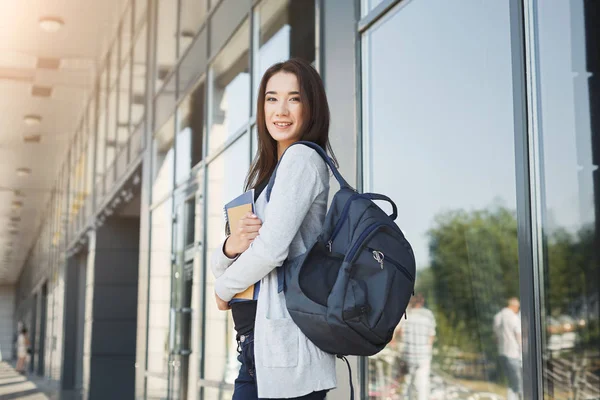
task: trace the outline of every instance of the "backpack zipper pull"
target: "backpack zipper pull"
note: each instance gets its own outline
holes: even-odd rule
[[[375,260],[379,263],[382,270],[384,269],[384,257],[385,259],[384,253],[380,252],[382,251],[373,250],[372,253]]]
[[[329,240],[326,246],[327,246],[328,249],[331,254],[332,251],[332,242],[333,241]]]

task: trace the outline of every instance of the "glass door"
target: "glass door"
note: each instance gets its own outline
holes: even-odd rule
[[[169,338],[169,399],[176,400],[187,400],[190,357],[192,353],[191,338],[193,271],[194,245],[194,221],[195,199],[192,198],[177,206],[175,223],[174,260],[172,271],[172,281]]]

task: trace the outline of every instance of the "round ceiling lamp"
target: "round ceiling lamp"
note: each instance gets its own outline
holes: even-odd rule
[[[23,119],[25,124],[29,126],[33,126],[38,125],[41,123],[42,117],[39,115],[32,114],[28,115],[25,115]]]
[[[45,31],[51,33],[57,32],[59,30],[63,27],[64,23],[64,22],[61,18],[48,16],[49,17],[44,17],[40,18],[39,23],[40,28]]]
[[[31,174],[31,169],[27,168],[18,168],[16,171],[17,175],[21,177],[23,177],[27,176]]]

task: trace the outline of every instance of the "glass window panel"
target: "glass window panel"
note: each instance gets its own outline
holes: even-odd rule
[[[184,243],[186,248],[194,244],[195,240],[195,221],[196,203],[195,199],[188,200],[185,204],[185,241]]]
[[[154,136],[153,147],[153,164],[154,176],[152,194],[152,202],[160,201],[162,197],[168,193],[173,189],[174,155],[174,116],[172,116]]]
[[[211,70],[211,104],[209,143],[209,154],[223,144],[248,122],[250,110],[249,102],[250,96],[248,65],[249,25],[247,19],[241,28],[236,32],[227,45],[216,58]]]
[[[157,33],[156,56],[157,63],[156,92],[161,88],[164,81],[171,72],[177,60],[177,6],[178,2],[175,0],[159,0],[158,5],[158,17]]]
[[[134,16],[135,24],[135,33],[138,33],[142,26],[147,24],[147,8],[148,0],[135,0],[135,18]]]
[[[204,80],[203,79],[183,101],[178,109],[179,121],[177,141],[176,180],[177,184],[188,178],[192,167],[202,160],[202,144],[204,128],[204,116],[205,88]]]
[[[126,10],[123,15],[121,33],[120,58],[120,66],[129,58],[132,45],[132,7],[130,2]]]
[[[120,70],[119,65],[118,41],[116,39],[112,45],[111,52],[108,57],[110,68],[110,85],[111,87],[115,85],[117,80],[118,75]]]
[[[100,79],[100,88],[98,96],[98,113],[97,146],[96,171],[98,175],[104,173],[105,169],[106,134],[107,118],[107,109],[106,105],[107,93],[107,70],[105,69],[102,73]]]
[[[117,108],[117,86],[116,84],[111,87],[109,92],[107,118],[107,124],[106,149],[106,164],[108,170],[111,167],[115,157],[116,152],[116,148]]]
[[[363,63],[365,191],[384,193],[394,200],[401,211],[397,221],[413,247],[417,263],[416,294],[390,345],[382,352],[369,358],[369,398],[382,399],[394,396],[406,398],[418,392],[421,398],[505,398],[510,391],[506,374],[521,373],[520,317],[518,302],[519,286],[512,78],[509,2],[420,0],[395,8],[363,37]],[[408,187],[415,196],[405,196]]]
[[[127,141],[130,131],[130,100],[131,78],[131,61],[129,58],[126,62],[120,73],[119,86],[118,113],[117,136],[119,147],[123,146]]]
[[[543,262],[543,356],[544,397],[548,399],[600,398],[600,261],[598,250],[600,246],[600,148],[598,139],[600,130],[599,108],[597,100],[600,95],[600,61],[598,50],[600,46],[600,12],[596,2],[577,0],[552,4],[537,2],[535,6],[539,69],[538,84],[540,107],[539,111],[542,174]]]
[[[204,387],[203,390],[204,396],[202,397],[206,400],[220,400],[233,398],[233,390],[229,388],[220,388],[208,387]]]
[[[147,51],[146,47],[147,33],[147,27],[145,24],[144,26],[137,36],[134,51],[133,79],[132,83],[133,87],[133,95],[131,109],[131,122],[133,126],[137,126],[141,121],[145,112],[146,90],[146,72],[147,68],[146,63]]]
[[[258,22],[259,29],[257,42],[258,48],[257,57],[254,58],[254,68],[253,99],[257,99],[257,92],[263,73],[272,65],[278,62],[287,60],[290,56],[290,43],[291,25],[288,17],[289,13],[289,0],[264,0],[255,11],[255,17]],[[253,102],[253,111],[255,111],[256,102]]]
[[[148,379],[148,391],[154,393],[153,398],[164,398],[166,394],[166,376],[168,372],[169,348],[170,299],[171,291],[171,270],[172,266],[171,257],[172,246],[171,242],[172,234],[172,202],[170,198],[151,212],[151,225],[152,233],[151,237],[149,283],[149,296],[148,341],[147,345],[148,359],[148,369],[156,378]]]
[[[251,132],[251,147],[252,159],[254,160],[256,157],[258,153],[258,137],[257,126],[253,124]]]
[[[219,247],[225,237],[223,213],[223,205],[243,192],[243,187],[249,161],[249,154],[250,138],[246,133],[220,156],[209,164],[208,168],[207,219],[207,243],[206,247],[209,260],[212,252]],[[219,311],[216,307],[214,299],[214,277],[211,273],[207,273],[205,319],[206,325],[211,327],[206,330],[205,349],[205,379],[233,383],[237,375],[239,364],[237,357],[235,335],[231,313]]]
[[[384,1],[382,0],[361,0],[361,16],[364,17],[372,10]]]
[[[96,150],[96,146],[95,136],[96,132],[95,125],[95,110],[96,102],[92,101],[88,107],[86,119],[87,124],[88,144],[86,151],[87,151],[87,159],[88,165],[86,171],[86,182],[85,189],[87,194],[90,195],[93,183],[94,165],[94,153]],[[86,212],[89,214],[91,211],[91,207],[86,205]],[[92,197],[88,197],[88,204]]]
[[[206,13],[207,7],[206,0],[181,0],[180,21],[180,55],[184,54],[198,33],[200,28],[206,17]]]

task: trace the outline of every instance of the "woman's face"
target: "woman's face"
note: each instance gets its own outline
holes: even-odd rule
[[[300,90],[298,80],[295,74],[286,72],[278,72],[271,77],[267,83],[264,104],[265,122],[268,131],[272,138],[278,142],[278,149],[284,149],[301,138],[303,121],[302,112],[303,108],[300,97]]]

